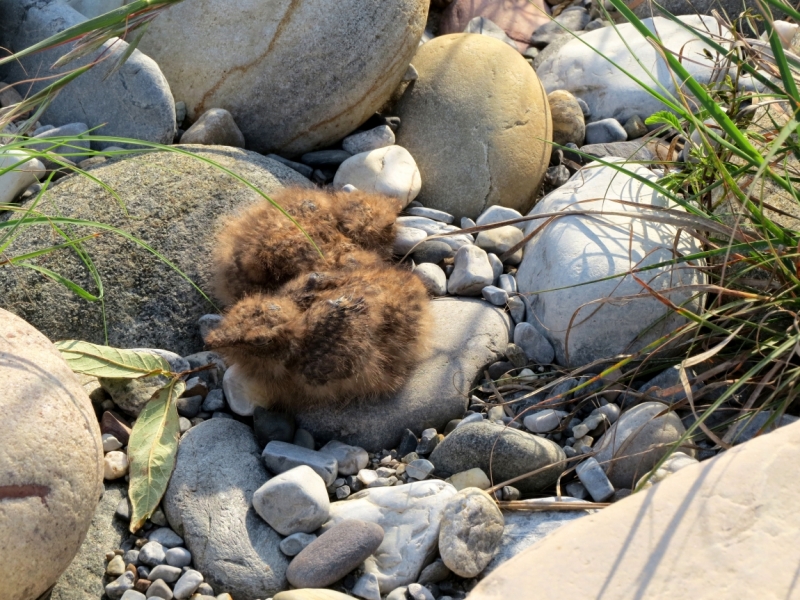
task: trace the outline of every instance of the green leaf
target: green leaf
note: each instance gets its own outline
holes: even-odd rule
[[[56,343],[56,347],[74,372],[100,377],[133,379],[155,374],[168,374],[172,372],[166,360],[159,356],[150,353],[118,349],[106,346],[97,345],[81,341],[69,340]]]
[[[133,427],[128,446],[128,456],[130,463],[130,473],[129,496],[132,506],[130,532],[140,529],[157,508],[166,489],[174,466],[180,434],[179,418],[175,401],[185,390],[185,383],[176,377],[168,385],[157,392],[144,408]]]
[[[678,119],[671,111],[659,111],[649,116],[645,121],[645,125],[665,124],[669,125],[678,131],[681,131],[680,121]]]

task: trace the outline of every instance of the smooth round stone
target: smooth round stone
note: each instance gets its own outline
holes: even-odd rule
[[[508,298],[508,293],[504,290],[494,286],[488,286],[483,288],[482,293],[483,298],[495,306],[503,307],[507,304]]]
[[[435,296],[443,296],[447,294],[447,279],[445,273],[437,264],[429,263],[423,263],[416,266],[413,271],[423,282],[431,294]]]
[[[530,323],[522,322],[515,326],[513,339],[515,344],[523,350],[528,358],[536,364],[541,365],[551,364],[555,356],[555,352],[552,345],[544,335]]]
[[[248,397],[248,389],[243,379],[238,365],[234,364],[227,369],[223,378],[223,390],[231,411],[240,416],[252,416],[255,411],[256,405],[252,403]]]
[[[268,481],[252,495],[253,508],[271,527],[283,535],[289,535],[299,532],[310,533],[316,530],[328,519],[330,503],[325,483],[319,475],[308,466],[302,465],[277,475]]]
[[[345,444],[336,440],[332,440],[320,449],[320,452],[329,454],[337,460],[338,466],[338,472],[339,476],[355,475],[362,469],[366,468],[369,463],[369,454],[362,448]]]
[[[159,542],[151,541],[143,545],[139,554],[139,561],[144,564],[153,567],[164,563],[166,559],[166,555],[164,547]]]
[[[486,35],[455,34],[440,36],[420,46],[412,62],[420,76],[406,91],[394,110],[402,120],[396,142],[408,149],[419,167],[423,184],[420,200],[425,206],[446,212],[458,219],[465,217],[476,218],[487,206],[500,205],[526,211],[531,207],[548,165],[550,153],[551,121],[546,96],[535,72],[520,54],[503,42]]]
[[[439,547],[442,560],[447,567],[459,576],[469,578],[478,576],[489,563],[497,551],[504,527],[504,519],[501,511],[488,494],[476,488],[468,488],[457,493],[448,503],[443,513],[439,537]]]
[[[170,548],[165,554],[166,564],[175,567],[182,567],[189,566],[191,563],[192,557],[190,552],[184,548]]]
[[[161,527],[156,529],[147,535],[148,540],[152,542],[157,542],[166,548],[173,548],[184,545],[184,540],[176,533],[168,527]]]
[[[480,226],[518,219],[524,217],[519,211],[507,207],[495,205],[488,208],[480,214],[475,223],[476,225]],[[524,230],[526,223],[522,222],[514,225],[514,226]]]
[[[530,431],[534,433],[547,433],[559,427],[562,418],[566,417],[566,413],[550,409],[546,409],[536,413],[526,416],[523,422],[525,427]]]
[[[493,481],[499,483],[542,468],[540,472],[513,484],[524,493],[536,493],[553,484],[566,467],[564,451],[552,441],[484,420],[455,428],[435,449],[430,457],[439,475],[447,476],[474,468],[479,468],[491,476]]]
[[[188,117],[192,120],[209,108],[222,107],[233,113],[250,147],[260,152],[273,152],[290,157],[336,142],[370,118],[390,97],[405,74],[425,26],[429,2],[421,0],[401,0],[377,4],[364,11],[364,3],[355,1],[221,0],[202,0],[198,2],[173,4],[151,23],[140,50],[157,62],[169,83],[173,95],[186,103]]]
[[[174,598],[177,600],[188,600],[197,589],[203,581],[203,575],[199,572],[191,569],[184,572],[184,573],[176,583],[173,589]]]
[[[104,479],[109,480],[119,479],[120,478],[127,474],[129,465],[127,454],[120,451],[113,451],[107,453],[104,458]]]
[[[503,254],[523,240],[523,233],[518,227],[512,226],[503,226],[478,233],[475,244],[489,253],[493,253],[499,256]],[[523,253],[521,248],[512,255],[506,259],[506,262],[513,265],[519,264],[522,259]]]
[[[230,112],[220,108],[212,108],[201,115],[193,125],[181,135],[180,144],[189,144],[216,145],[245,148],[245,139]]]
[[[180,578],[183,566],[188,566],[188,562],[184,565],[176,565],[164,564],[153,567],[149,572],[147,577],[152,581],[162,580],[168,583],[174,583]],[[185,549],[179,548],[172,549],[167,552],[168,560],[170,556],[170,552],[177,551],[182,551],[182,553],[189,553]],[[176,556],[173,552],[172,557]]]
[[[110,582],[105,587],[106,595],[112,600],[120,600],[126,592],[133,589],[135,581],[135,575],[130,571],[126,571],[122,575]]]
[[[333,184],[337,189],[350,184],[363,191],[388,195],[401,201],[403,207],[416,198],[420,191],[421,185],[420,173],[414,158],[404,147],[393,145],[352,156],[342,163],[336,173]]]
[[[398,226],[396,229],[396,235],[393,247],[393,253],[399,256],[403,256],[413,249],[418,248],[417,244],[424,241],[428,235],[426,232],[419,229],[410,227]]]
[[[318,538],[313,534],[299,532],[291,535],[282,540],[280,544],[280,549],[286,556],[295,556],[311,543]]]
[[[513,294],[517,292],[517,287],[516,280],[513,275],[508,274],[504,274],[499,277],[498,282],[498,288],[505,290],[509,294]]]
[[[381,595],[377,576],[373,573],[364,573],[356,582],[352,589],[352,594],[365,600],[381,600]]]
[[[162,579],[153,579],[145,594],[147,598],[157,598],[165,600],[171,600],[173,597],[173,593],[166,581]]]
[[[417,459],[407,464],[405,472],[411,478],[417,480],[425,480],[434,470],[434,464],[425,459]]]
[[[145,600],[147,599],[146,595],[136,590],[128,590],[121,596],[120,600]]]
[[[457,251],[454,262],[454,270],[448,281],[448,291],[451,295],[472,296],[480,295],[484,287],[494,284],[494,273],[486,252],[477,246],[464,246]]]
[[[628,136],[626,131],[616,119],[611,118],[607,118],[587,124],[585,130],[585,140],[587,144],[599,144],[626,141]]]
[[[353,155],[393,145],[395,144],[395,135],[391,128],[387,125],[382,125],[375,128],[348,136],[342,142],[342,148],[346,151]]]
[[[579,146],[583,145],[585,134],[585,125],[583,111],[575,96],[566,90],[555,90],[547,95],[553,121],[553,140],[556,144],[563,145],[573,143]]]
[[[417,264],[426,263],[432,263],[436,264],[441,263],[444,259],[454,257],[455,251],[450,245],[437,239],[424,241],[415,248],[412,257],[413,261]]]
[[[287,573],[287,578],[292,585],[299,588],[309,587],[316,588],[327,586],[342,578],[360,565],[363,561],[374,553],[383,541],[384,530],[376,524],[352,519],[340,522],[329,529],[297,555],[290,564]]]
[[[115,555],[106,567],[105,575],[112,577],[118,577],[124,573],[126,569],[124,561],[122,556]]]
[[[38,179],[43,178],[46,172],[44,165],[40,160],[33,158],[30,153],[22,150],[5,150],[0,156],[0,169],[14,168],[0,175],[0,203],[10,203],[30,186],[37,183]]]

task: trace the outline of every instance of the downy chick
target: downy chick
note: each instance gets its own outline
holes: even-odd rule
[[[270,408],[296,411],[382,395],[400,388],[412,369],[425,353],[429,314],[427,290],[420,279],[411,273],[394,266],[383,264],[351,270],[315,272],[297,277],[275,294],[257,294],[244,298],[231,307],[218,328],[208,335],[207,347],[220,353],[228,363],[238,365],[247,383],[248,394],[253,401]]]
[[[324,260],[301,230],[269,202],[264,201],[251,206],[224,222],[217,238],[213,255],[212,293],[227,306],[248,295],[277,289],[299,273],[336,268],[347,255],[359,250],[373,251],[382,259],[390,258],[395,235],[395,221],[401,209],[400,202],[393,198],[359,191],[347,193],[295,187],[283,189],[272,196],[273,200],[298,222],[315,242],[324,255]]]

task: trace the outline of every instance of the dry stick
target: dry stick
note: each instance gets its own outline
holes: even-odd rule
[[[552,502],[509,501],[508,501],[497,501],[496,503],[501,510],[520,511],[538,512],[551,511],[570,511],[589,510],[605,508],[612,505],[609,503],[571,502],[556,501]]]

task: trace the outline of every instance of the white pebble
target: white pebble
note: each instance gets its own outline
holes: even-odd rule
[[[128,457],[124,452],[118,451],[111,451],[106,454],[104,458],[104,479],[109,480],[114,480],[122,477],[127,474],[129,466]]]
[[[103,449],[105,453],[106,453],[121,449],[123,445],[114,435],[110,434],[102,434],[101,439],[102,439]]]

